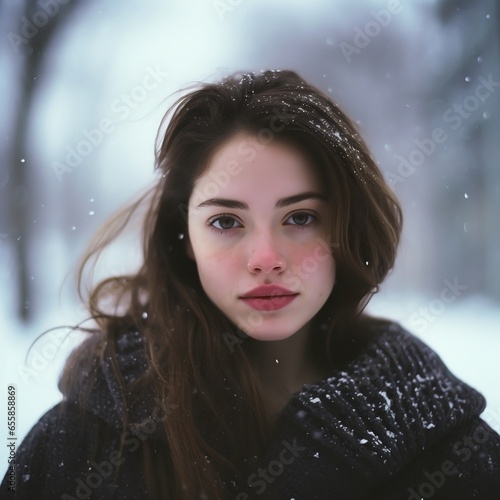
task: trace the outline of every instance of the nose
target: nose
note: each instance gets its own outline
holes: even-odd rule
[[[248,262],[248,270],[252,273],[257,273],[261,272],[267,274],[274,272],[279,273],[283,272],[286,268],[286,261],[283,254],[278,250],[276,244],[268,235],[267,237],[256,238],[253,243],[253,249]]]

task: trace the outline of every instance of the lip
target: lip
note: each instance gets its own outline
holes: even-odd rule
[[[298,296],[298,293],[276,285],[264,285],[255,288],[240,297],[246,304],[255,309],[261,311],[273,311],[284,308]]]
[[[257,297],[261,298],[265,298],[281,296],[288,296],[297,295],[297,293],[277,285],[262,285],[257,287],[242,295],[241,298],[245,299],[248,298],[253,298]]]

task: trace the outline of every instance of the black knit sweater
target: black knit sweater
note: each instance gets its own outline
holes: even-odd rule
[[[419,500],[423,498],[458,500],[500,500],[500,437],[479,417],[485,406],[484,397],[452,375],[435,353],[419,340],[396,325],[390,325],[378,334],[353,361],[327,379],[308,385],[294,395],[281,413],[266,451],[248,470],[229,497],[234,499],[357,500]],[[144,439],[161,439],[159,422],[176,406],[164,401],[160,406],[146,396],[133,404],[129,416],[130,427],[123,433],[123,401],[113,370],[105,361],[99,368],[95,383],[83,408],[77,398],[71,397],[45,414],[33,428],[18,449],[16,469],[16,492],[9,491],[8,474],[1,485],[1,498],[67,500],[83,498],[100,499],[148,499],[144,478],[141,449]],[[143,372],[145,363],[142,337],[137,333],[122,335],[117,345],[119,364],[127,383]],[[119,465],[121,473],[114,475]]]

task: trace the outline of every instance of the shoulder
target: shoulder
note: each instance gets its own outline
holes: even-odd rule
[[[464,498],[482,500],[498,500],[500,490],[500,437],[488,424],[478,417],[466,422],[442,437],[432,446],[424,449],[411,461],[389,479],[372,490],[370,500],[398,500],[402,498],[413,500],[431,497],[436,500],[454,500]]]
[[[466,385],[454,377],[443,362],[438,354],[419,338],[405,329],[399,324],[388,320],[369,318],[364,318],[359,324],[355,325],[353,336],[356,340],[358,347],[354,354],[347,362],[332,373],[333,378],[342,373],[354,378],[364,385],[368,385],[372,382],[377,385],[379,375],[391,379],[392,383],[402,382],[407,383],[411,381],[416,383],[437,382],[440,377],[456,381],[461,388]]]
[[[447,367],[436,352],[415,336],[396,323],[382,322],[373,324],[370,330],[370,337],[357,356],[341,369],[334,371],[331,376],[312,387],[306,386],[299,397],[307,400],[307,391],[324,389],[331,399],[337,397],[348,397],[352,403],[353,407],[368,414],[373,407],[403,422],[410,418],[412,422],[422,424],[426,430],[425,434],[432,441],[437,434],[452,428],[480,414],[485,409],[485,400],[481,394],[456,377]]]
[[[141,453],[137,452],[141,444],[137,438],[112,427],[102,420],[74,404],[62,403],[47,412],[32,428],[17,450],[15,471],[16,493],[12,498],[52,498],[62,498],[69,500],[76,498],[89,498],[93,492],[92,498],[110,498],[119,490],[135,492],[136,497],[126,495],[119,498],[142,498],[139,493],[144,489],[139,479],[133,481],[128,485],[114,481],[115,474],[120,466],[125,465],[127,469],[131,467],[138,467],[132,477],[140,477],[140,469],[139,462]],[[1,488],[2,493],[8,490],[6,475]]]
[[[375,498],[374,491],[386,485],[385,493],[376,498],[408,498],[412,489],[427,481],[425,474],[448,459],[454,464],[446,463],[463,481],[462,486],[471,499],[475,491],[486,492],[500,477],[500,437],[478,417],[486,406],[483,396],[453,375],[435,352],[419,339],[395,323],[372,323],[369,339],[354,358],[320,382],[304,386],[303,390],[293,395],[280,417],[267,457],[278,455],[285,442],[296,442],[301,451],[290,468],[290,493],[307,490],[307,485],[295,482],[294,475],[303,470],[310,479],[309,488],[314,484],[322,485],[322,491],[345,491],[345,498],[361,498],[365,495]],[[474,435],[483,442],[473,454],[465,443]],[[455,492],[449,479],[446,490]],[[399,496],[390,497],[389,492],[397,490]]]

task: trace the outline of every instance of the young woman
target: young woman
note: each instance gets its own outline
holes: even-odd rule
[[[1,487],[6,498],[95,499],[331,499],[498,499],[500,488],[500,437],[479,417],[486,404],[481,395],[452,375],[433,351],[396,324],[362,315],[362,309],[393,265],[401,229],[401,209],[352,123],[332,100],[289,70],[232,76],[216,84],[204,84],[180,98],[164,119],[168,125],[157,150],[157,168],[161,174],[154,191],[119,217],[87,257],[86,263],[112,241],[140,204],[150,203],[144,224],[144,262],[136,275],[111,278],[95,287],[87,304],[97,327],[69,359],[60,384],[64,399],[35,425],[18,450],[14,492],[9,492],[9,474]]]

